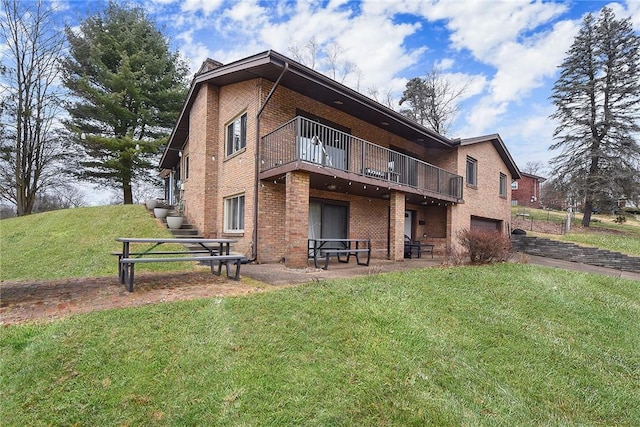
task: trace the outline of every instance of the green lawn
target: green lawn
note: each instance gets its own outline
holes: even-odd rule
[[[561,235],[547,234],[527,231],[531,234],[538,236],[570,242],[586,246],[597,247],[623,253],[634,256],[640,256],[640,221],[631,215],[628,215],[626,223],[618,224],[614,222],[615,216],[607,215],[594,215],[589,228],[580,228],[581,214],[576,214],[573,224],[573,228],[568,233]],[[551,211],[536,209],[524,209],[512,206],[512,216],[525,211],[528,216],[527,219],[533,218],[534,221],[548,221],[561,224],[566,218],[566,212]]]
[[[243,297],[191,301],[93,313],[47,324],[13,326],[0,329],[1,389],[0,422],[4,426],[79,425],[351,426],[498,425],[640,425],[640,322],[640,287],[637,282],[519,264],[505,264],[488,267],[462,267],[409,271],[307,285]]]
[[[171,236],[170,232],[148,213],[142,205],[83,207],[82,208],[61,210],[8,219],[0,220],[0,245],[2,252],[0,263],[0,280],[31,279],[48,279],[70,277],[93,277],[117,274],[117,258],[111,255],[111,251],[121,251],[122,245],[114,240],[118,237],[156,237]],[[189,263],[151,263],[143,266],[143,271],[172,271],[191,268]]]

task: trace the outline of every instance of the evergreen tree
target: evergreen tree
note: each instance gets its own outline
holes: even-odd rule
[[[617,20],[612,10],[605,6],[597,19],[591,14],[586,15],[580,30],[560,67],[561,73],[553,89],[552,99],[557,109],[551,117],[559,123],[554,133],[555,142],[549,149],[562,151],[550,161],[558,181],[568,183],[584,200],[584,214],[582,226],[589,227],[592,209],[598,205],[621,196],[634,197],[640,189],[640,147],[637,140],[640,127],[640,37],[634,33],[630,18]]]
[[[71,118],[66,124],[84,157],[77,169],[78,177],[92,182],[122,186],[124,204],[131,204],[133,200],[131,183],[134,179],[146,177],[157,164],[157,157],[179,113],[185,96],[187,67],[177,54],[170,51],[167,41],[140,8],[130,8],[111,2],[105,10],[83,21],[78,30],[67,28],[66,33],[70,48],[69,56],[64,62],[64,84],[72,92],[75,102],[67,106]]]

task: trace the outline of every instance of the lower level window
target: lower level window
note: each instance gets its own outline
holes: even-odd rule
[[[243,232],[244,230],[245,195],[239,195],[231,197],[225,199],[224,208],[224,226],[225,232]]]

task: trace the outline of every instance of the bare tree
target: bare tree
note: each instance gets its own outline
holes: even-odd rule
[[[294,43],[290,44],[288,49],[294,60],[315,70],[316,65],[316,61],[320,53],[320,47],[314,36],[312,38],[307,41],[303,47],[299,45]]]
[[[469,81],[459,86],[445,77],[439,68],[435,67],[423,78],[416,77],[409,80],[399,104],[408,103],[410,108],[401,109],[400,113],[425,126],[443,135],[447,134],[459,110],[458,101],[468,89]]]
[[[373,99],[377,102],[386,106],[389,108],[394,109],[395,101],[393,94],[391,89],[387,89],[382,95],[377,87],[370,87],[367,91],[368,96]]]
[[[52,9],[48,9],[43,1],[28,2],[17,0],[2,0],[2,18],[0,22],[0,43],[6,47],[1,51],[3,67],[0,85],[4,88],[1,101],[2,135],[0,142],[0,197],[15,205],[18,216],[31,214],[38,195],[54,182],[60,172],[60,160],[65,156],[59,133],[55,129],[57,115],[61,112],[59,95],[56,85],[59,74],[58,61],[64,45],[64,34],[56,29]]]
[[[344,50],[334,39],[324,45],[321,44],[313,37],[301,46],[292,42],[288,48],[289,52],[293,59],[310,68],[314,69],[323,73],[334,80],[344,83],[348,77],[355,74],[357,87],[362,79],[361,72],[355,63],[346,59]]]
[[[545,166],[543,162],[539,161],[528,161],[525,165],[522,171],[529,174],[539,176],[539,172],[540,174],[545,168]]]

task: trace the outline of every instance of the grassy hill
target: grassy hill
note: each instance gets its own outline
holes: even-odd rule
[[[170,236],[169,231],[146,211],[143,205],[118,205],[80,208],[54,211],[7,219],[0,221],[0,247],[2,251],[0,263],[0,280],[33,279],[48,279],[70,277],[93,277],[117,274],[117,258],[111,255],[111,251],[119,251],[123,248],[115,239],[122,236],[133,237],[153,237]],[[176,270],[182,268],[189,268],[189,264],[175,263],[152,263],[143,267],[147,270],[154,271]]]

